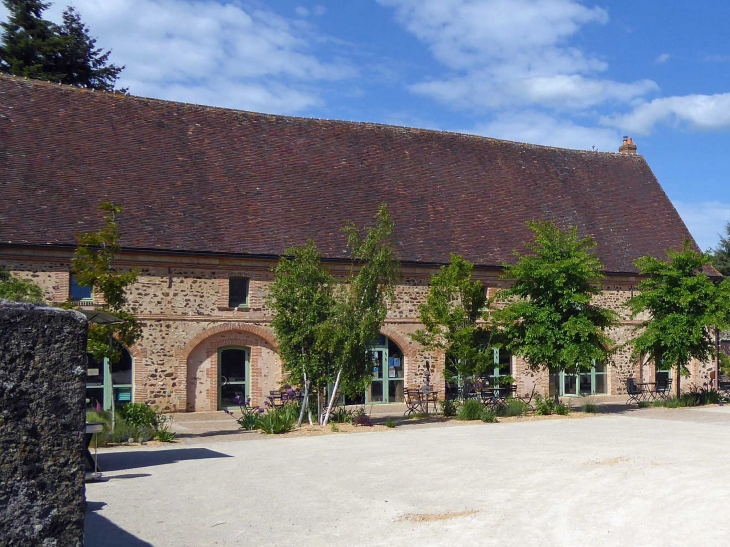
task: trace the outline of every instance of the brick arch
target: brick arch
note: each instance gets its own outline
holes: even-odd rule
[[[227,331],[242,332],[256,335],[268,342],[275,350],[278,350],[278,343],[275,336],[271,330],[262,326],[243,323],[228,322],[216,325],[205,330],[195,336],[182,348],[175,352],[181,366],[185,366],[190,353],[202,342],[214,335]]]
[[[406,335],[400,332],[390,325],[385,324],[380,330],[381,333],[396,343],[403,353],[404,357],[409,358],[413,358],[416,354],[416,344]]]

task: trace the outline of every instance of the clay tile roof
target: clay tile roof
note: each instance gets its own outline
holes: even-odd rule
[[[532,235],[524,222],[540,218],[578,226],[582,234],[590,233],[599,241],[598,253],[608,272],[633,272],[632,260],[647,253],[657,256],[691,236],[642,156],[561,149],[445,132],[373,124],[285,117],[125,96],[2,76],[0,84],[0,243],[44,245],[75,244],[75,233],[100,226],[97,204],[108,200],[125,207],[120,227],[125,248],[177,251],[277,255],[312,236],[326,258],[347,257],[341,226],[349,219],[361,225],[370,221],[380,203],[388,202],[394,220],[400,258],[405,262],[445,263],[453,251],[482,266],[496,266]]]

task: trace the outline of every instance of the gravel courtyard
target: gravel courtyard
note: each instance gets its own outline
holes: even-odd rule
[[[464,546],[724,546],[730,542],[727,511],[730,494],[730,406],[695,409],[646,409],[580,419],[428,427],[314,437],[275,438],[103,451],[99,461],[109,481],[87,484],[86,547],[161,547],[250,546],[383,546],[387,545]]]

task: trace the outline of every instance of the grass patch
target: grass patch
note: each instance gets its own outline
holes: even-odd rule
[[[408,419],[422,419],[427,418],[430,416],[428,414],[424,413],[413,413],[408,416]]]
[[[396,423],[395,421],[389,418],[390,419],[387,419],[385,423],[386,427],[391,428],[395,428],[397,424]]]
[[[506,404],[499,409],[496,414],[501,417],[525,416],[531,409],[530,405],[520,400],[511,398],[508,399]]]
[[[556,405],[555,406],[555,413],[559,415],[565,416],[569,414],[572,410],[572,407],[570,403],[565,403],[561,402]]]
[[[498,421],[497,417],[497,413],[490,409],[484,408],[482,412],[480,417],[483,422],[488,423],[497,423]]]

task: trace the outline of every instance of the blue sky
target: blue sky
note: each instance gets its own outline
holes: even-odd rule
[[[60,0],[46,14],[56,21],[66,4],[75,5],[103,48],[113,48],[112,62],[127,65],[121,81],[133,94],[265,112],[396,124],[473,133],[499,138],[573,148],[616,151],[623,135],[631,135],[702,248],[716,245],[717,234],[730,219],[730,42],[727,38],[730,2],[711,0],[690,3],[667,0],[622,1],[536,0],[325,0],[314,1]]]

